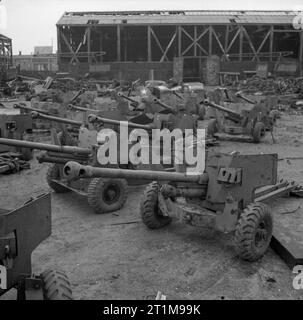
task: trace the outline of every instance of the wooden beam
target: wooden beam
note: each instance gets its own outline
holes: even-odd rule
[[[247,31],[243,25],[243,31],[245,36],[248,41],[250,47],[254,54],[254,56],[252,60],[254,60],[256,58],[259,62],[259,58],[256,53],[256,50]]]
[[[224,47],[226,53],[227,51],[228,46],[229,34],[229,25],[226,25],[225,38],[225,42]]]
[[[172,44],[177,36],[177,27],[171,39],[164,52],[160,60],[160,62],[163,62],[166,56],[167,60],[169,60],[167,56],[168,51],[170,48]]]
[[[239,60],[242,61],[243,55],[243,26],[240,26],[240,30],[239,45]]]
[[[123,36],[124,46],[123,61],[127,61],[127,51],[128,35],[127,28],[125,28],[124,31],[124,38]]]
[[[237,30],[235,35],[234,36],[232,40],[228,46],[227,50],[226,51],[227,54],[236,40],[240,32],[240,28],[237,29],[239,30]]]
[[[73,61],[73,60],[77,60],[75,61],[79,63],[79,61],[76,55],[77,52],[75,53],[69,42],[66,37],[64,33],[62,32],[61,34],[62,38],[65,43],[67,47],[70,51],[72,53],[72,57],[70,61],[70,65]]]
[[[119,61],[120,63],[121,59],[121,29],[119,23],[117,26],[117,61]]]
[[[254,58],[253,57],[253,61],[254,61],[256,57],[259,61],[258,56],[258,55],[266,42],[270,35],[270,30],[265,36],[256,52],[256,54]],[[270,57],[272,57],[272,52],[271,50]]]
[[[178,29],[178,57],[182,57],[182,28],[179,24]]]
[[[212,55],[212,42],[213,44],[212,40],[213,28],[212,26],[209,26],[209,50],[208,54],[211,55]]]
[[[274,60],[273,59],[273,54],[272,56],[273,51],[274,37],[274,28],[273,24],[270,28],[269,34],[270,38],[269,53],[270,51],[270,61]]]
[[[197,46],[198,47],[199,47],[202,52],[206,55],[208,55],[207,51],[200,45],[199,40],[206,34],[207,34],[208,31],[209,33],[209,28],[207,27],[197,38],[195,42]]]
[[[300,69],[300,76],[302,76],[303,74],[303,30],[301,30],[300,35],[300,42],[299,53]]]
[[[191,41],[192,41],[190,45],[182,52],[182,56],[183,56],[187,53],[185,52],[188,52],[192,46],[194,46],[195,42],[194,38],[182,27],[181,28],[181,36],[183,32]]]
[[[73,63],[74,60],[77,60],[79,63],[78,57],[77,59],[77,54],[81,48],[82,46],[85,42],[85,39],[87,42],[87,30],[88,30],[87,28],[83,36],[82,40],[79,44],[76,50],[73,54],[73,56],[70,62],[71,63]]]
[[[299,33],[300,31],[301,30],[291,29],[274,29],[273,32],[276,33]]]
[[[100,36],[100,52],[103,52],[103,34],[101,31]],[[100,57],[100,61],[102,64],[103,60],[103,55],[101,55]]]
[[[197,25],[195,25],[194,28],[194,55],[196,58],[197,54],[197,40],[196,42],[197,36]]]
[[[158,46],[162,53],[163,56],[164,53],[164,49],[163,49],[161,44],[155,33],[151,27],[151,32]],[[165,56],[167,60],[168,61],[167,57]]]
[[[57,60],[58,66],[61,62],[61,60],[60,53],[62,52],[61,43],[61,31],[59,26],[57,26]]]
[[[147,28],[147,44],[148,58],[148,62],[151,62],[152,60],[152,54],[151,39],[151,28],[150,24]]]
[[[88,63],[90,64],[92,63],[91,50],[91,28],[89,25],[86,30],[86,35],[87,47],[88,59]]]
[[[220,40],[217,35],[214,28],[213,29],[213,34],[215,38],[218,43],[221,50],[224,55],[225,53],[225,51],[220,41]]]

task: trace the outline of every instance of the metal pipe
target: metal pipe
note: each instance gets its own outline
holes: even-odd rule
[[[63,171],[65,175],[68,179],[72,179],[87,178],[98,177],[118,179],[120,178],[129,179],[138,179],[154,181],[165,181],[186,182],[190,182],[202,184],[207,183],[208,179],[208,174],[206,173],[195,175],[187,175],[183,173],[177,172],[154,171],[144,170],[139,170],[117,169],[106,168],[87,166],[80,165],[79,163],[71,161],[67,163],[64,167]]]
[[[80,127],[84,124],[82,122],[69,119],[65,118],[58,117],[47,115],[42,114],[38,112],[32,112],[31,115],[33,119],[42,119],[56,122],[73,125],[76,126]]]
[[[131,128],[135,128],[149,130],[154,129],[156,128],[154,124],[144,125],[131,122],[115,120],[101,117],[91,114],[88,117],[88,122],[90,123],[94,123],[96,122],[101,124],[109,124],[119,126],[126,126],[126,125]]]
[[[0,138],[0,145],[14,146],[15,147],[26,148],[33,149],[50,151],[62,153],[74,154],[85,155],[90,155],[92,151],[88,148],[83,148],[71,146],[60,146],[56,145],[39,143],[13,139]]]
[[[202,101],[204,105],[212,107],[228,114],[236,118],[238,119],[236,120],[241,120],[241,115],[234,111],[217,104],[213,102],[208,99],[205,99]]]

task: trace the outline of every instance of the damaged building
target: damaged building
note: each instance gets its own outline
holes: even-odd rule
[[[7,76],[7,72],[9,68],[12,64],[12,40],[9,38],[1,34],[0,35],[0,81],[5,80]]]
[[[302,74],[303,48],[303,33],[301,29],[293,27],[297,17],[294,12],[288,11],[163,11],[153,12],[66,12],[57,23],[58,45],[58,64],[61,71],[73,71],[78,73],[95,72],[107,78],[148,79],[152,76],[158,79],[167,79],[173,76],[196,80],[202,80],[203,68],[207,57],[217,56],[220,61],[220,72],[226,72],[238,71],[241,77],[246,74],[253,73],[258,63],[266,62],[271,73],[276,68],[277,62],[281,60],[291,62],[290,71],[297,75]]]

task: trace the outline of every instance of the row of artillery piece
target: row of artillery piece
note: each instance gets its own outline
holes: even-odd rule
[[[51,121],[77,128],[77,139],[64,126],[61,132],[52,131],[53,144],[48,144],[10,139],[0,138],[0,143],[14,147],[44,150],[44,154],[37,156],[40,162],[52,163],[47,172],[47,182],[54,191],[60,193],[74,191],[87,197],[89,205],[98,213],[112,212],[121,208],[126,203],[128,185],[148,185],[141,200],[140,211],[143,222],[150,230],[167,226],[175,216],[193,225],[208,224],[223,232],[234,232],[237,251],[240,257],[246,260],[255,261],[264,254],[270,243],[273,228],[272,215],[268,202],[273,199],[283,196],[303,196],[302,187],[295,183],[282,180],[278,181],[277,172],[277,154],[246,155],[214,153],[207,149],[204,172],[192,174],[190,165],[163,165],[135,165],[131,164],[101,165],[97,157],[99,146],[97,138],[99,130],[105,127],[113,129],[117,134],[125,122],[132,129],[143,129],[149,132],[153,129],[193,129],[193,136],[200,125],[206,125],[207,135],[213,137],[220,125],[217,117],[206,119],[206,106],[222,112],[224,121],[230,121],[230,126],[225,126],[228,134],[238,134],[249,136],[249,141],[258,142],[273,125],[274,121],[266,101],[257,102],[251,101],[240,94],[235,95],[236,99],[248,100],[249,107],[238,113],[216,103],[210,93],[206,93],[201,86],[188,85],[180,92],[160,86],[149,88],[150,93],[139,100],[118,91],[117,97],[136,105],[131,112],[123,113],[117,108],[117,113],[111,112],[111,118],[101,111],[69,105],[69,108],[83,113],[87,119],[83,122],[57,117],[20,105],[18,107],[32,112],[32,117]],[[180,100],[178,104],[171,106],[164,100],[165,95]],[[223,90],[225,99],[231,99],[227,92]],[[200,143],[193,139],[194,148]],[[238,130],[231,130],[232,126]],[[156,106],[161,108],[155,111]]]

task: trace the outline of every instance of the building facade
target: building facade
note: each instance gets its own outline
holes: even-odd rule
[[[20,53],[19,55],[14,55],[13,58],[13,62],[14,66],[20,69],[20,71],[27,71],[48,72],[54,72],[58,71],[57,54],[50,53],[38,54],[28,55],[24,55]]]
[[[221,59],[221,70],[242,72],[256,69],[257,62],[267,62],[271,71],[280,59],[290,59],[298,63],[298,73],[302,72],[303,50],[303,30],[295,26],[296,18],[296,13],[281,11],[158,11],[151,12],[66,12],[57,23],[58,49],[58,63],[60,71],[78,72],[96,72],[105,77],[112,78],[147,79],[152,70],[155,78],[164,79],[171,78],[182,61],[184,77],[200,78],[202,61],[207,57],[215,55]]]

